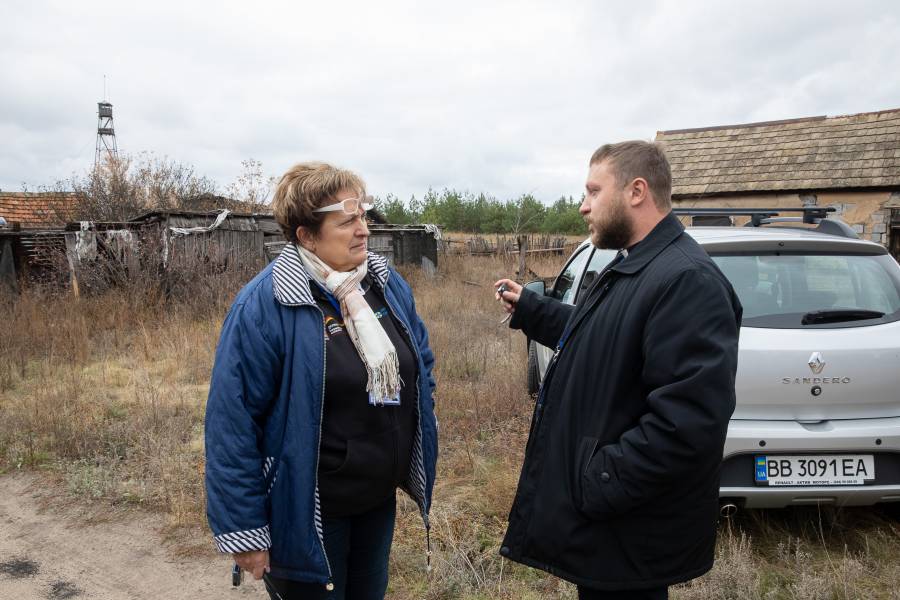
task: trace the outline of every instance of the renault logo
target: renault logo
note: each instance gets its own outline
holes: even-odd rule
[[[810,357],[808,363],[811,370],[815,374],[821,373],[826,363],[825,362],[820,352],[814,352]]]

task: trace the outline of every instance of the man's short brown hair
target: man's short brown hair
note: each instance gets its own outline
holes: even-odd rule
[[[297,242],[296,230],[300,226],[307,227],[313,234],[317,234],[325,217],[325,213],[313,213],[314,210],[332,203],[337,193],[345,189],[353,190],[361,196],[365,194],[365,184],[359,176],[348,170],[338,168],[324,162],[305,162],[294,165],[280,179],[275,190],[272,206],[275,217],[285,236],[292,244]]]
[[[611,144],[605,144],[596,150],[590,160],[589,167],[607,160],[618,183],[622,188],[638,177],[646,180],[654,198],[657,208],[663,212],[671,209],[671,200],[672,178],[670,166],[662,146],[656,143],[636,140]]]

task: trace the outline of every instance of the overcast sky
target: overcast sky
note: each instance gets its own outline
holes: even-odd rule
[[[529,192],[545,202],[582,192],[588,156],[602,143],[634,138],[652,139],[657,131],[819,115],[835,115],[900,108],[900,3],[893,0],[874,2],[605,2],[597,1],[307,2],[127,2],[2,1],[0,11],[0,190],[13,191],[45,185],[87,170],[93,161],[99,102],[105,73],[120,153],[152,152],[195,167],[224,187],[239,175],[242,159],[257,158],[268,175],[279,175],[298,160],[322,159],[357,171],[367,181],[370,194],[421,195],[430,187],[484,192],[505,200]]]

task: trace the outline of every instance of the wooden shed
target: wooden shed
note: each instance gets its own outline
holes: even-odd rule
[[[438,244],[440,237],[440,229],[433,225],[403,225],[379,224],[370,226],[369,249],[386,257],[391,265],[418,265],[429,271],[433,271],[437,266]]]
[[[235,264],[248,269],[260,268],[275,258],[286,243],[280,228],[271,214],[251,214],[220,211],[151,211],[124,222],[69,222],[64,228],[26,231],[7,227],[0,229],[0,285],[16,290],[22,282],[54,278],[67,281],[77,290],[79,280],[86,272],[96,268],[98,258],[114,259],[121,273],[132,272],[150,256],[156,256],[162,269],[184,268],[188,271],[198,263],[226,268]],[[393,225],[370,222],[370,249],[385,256],[392,265],[419,265],[431,272],[436,268],[440,229],[432,225]]]
[[[438,244],[441,236],[440,227],[433,225],[400,225],[388,224],[378,213],[377,218],[369,220],[369,250],[386,257],[391,265],[416,265],[432,272],[437,266]],[[274,233],[268,233],[265,242],[265,254],[268,261],[274,260],[287,243],[273,217],[267,216],[272,222],[265,226]],[[257,220],[262,216],[257,215]]]
[[[257,262],[261,265],[265,264],[264,244],[270,236],[282,237],[280,230],[272,228],[273,221],[269,215],[243,214],[223,210],[206,212],[196,211],[152,211],[131,219],[128,224],[138,224],[142,230],[156,229],[160,232],[166,264],[178,264],[183,261],[192,261],[198,258],[240,263]]]

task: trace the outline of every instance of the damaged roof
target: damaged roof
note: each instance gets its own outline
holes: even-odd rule
[[[76,194],[69,192],[44,192],[40,193],[20,192],[0,192],[0,216],[4,217],[9,224],[18,223],[23,228],[42,228],[61,227],[68,221],[73,220],[76,211],[77,201]]]

